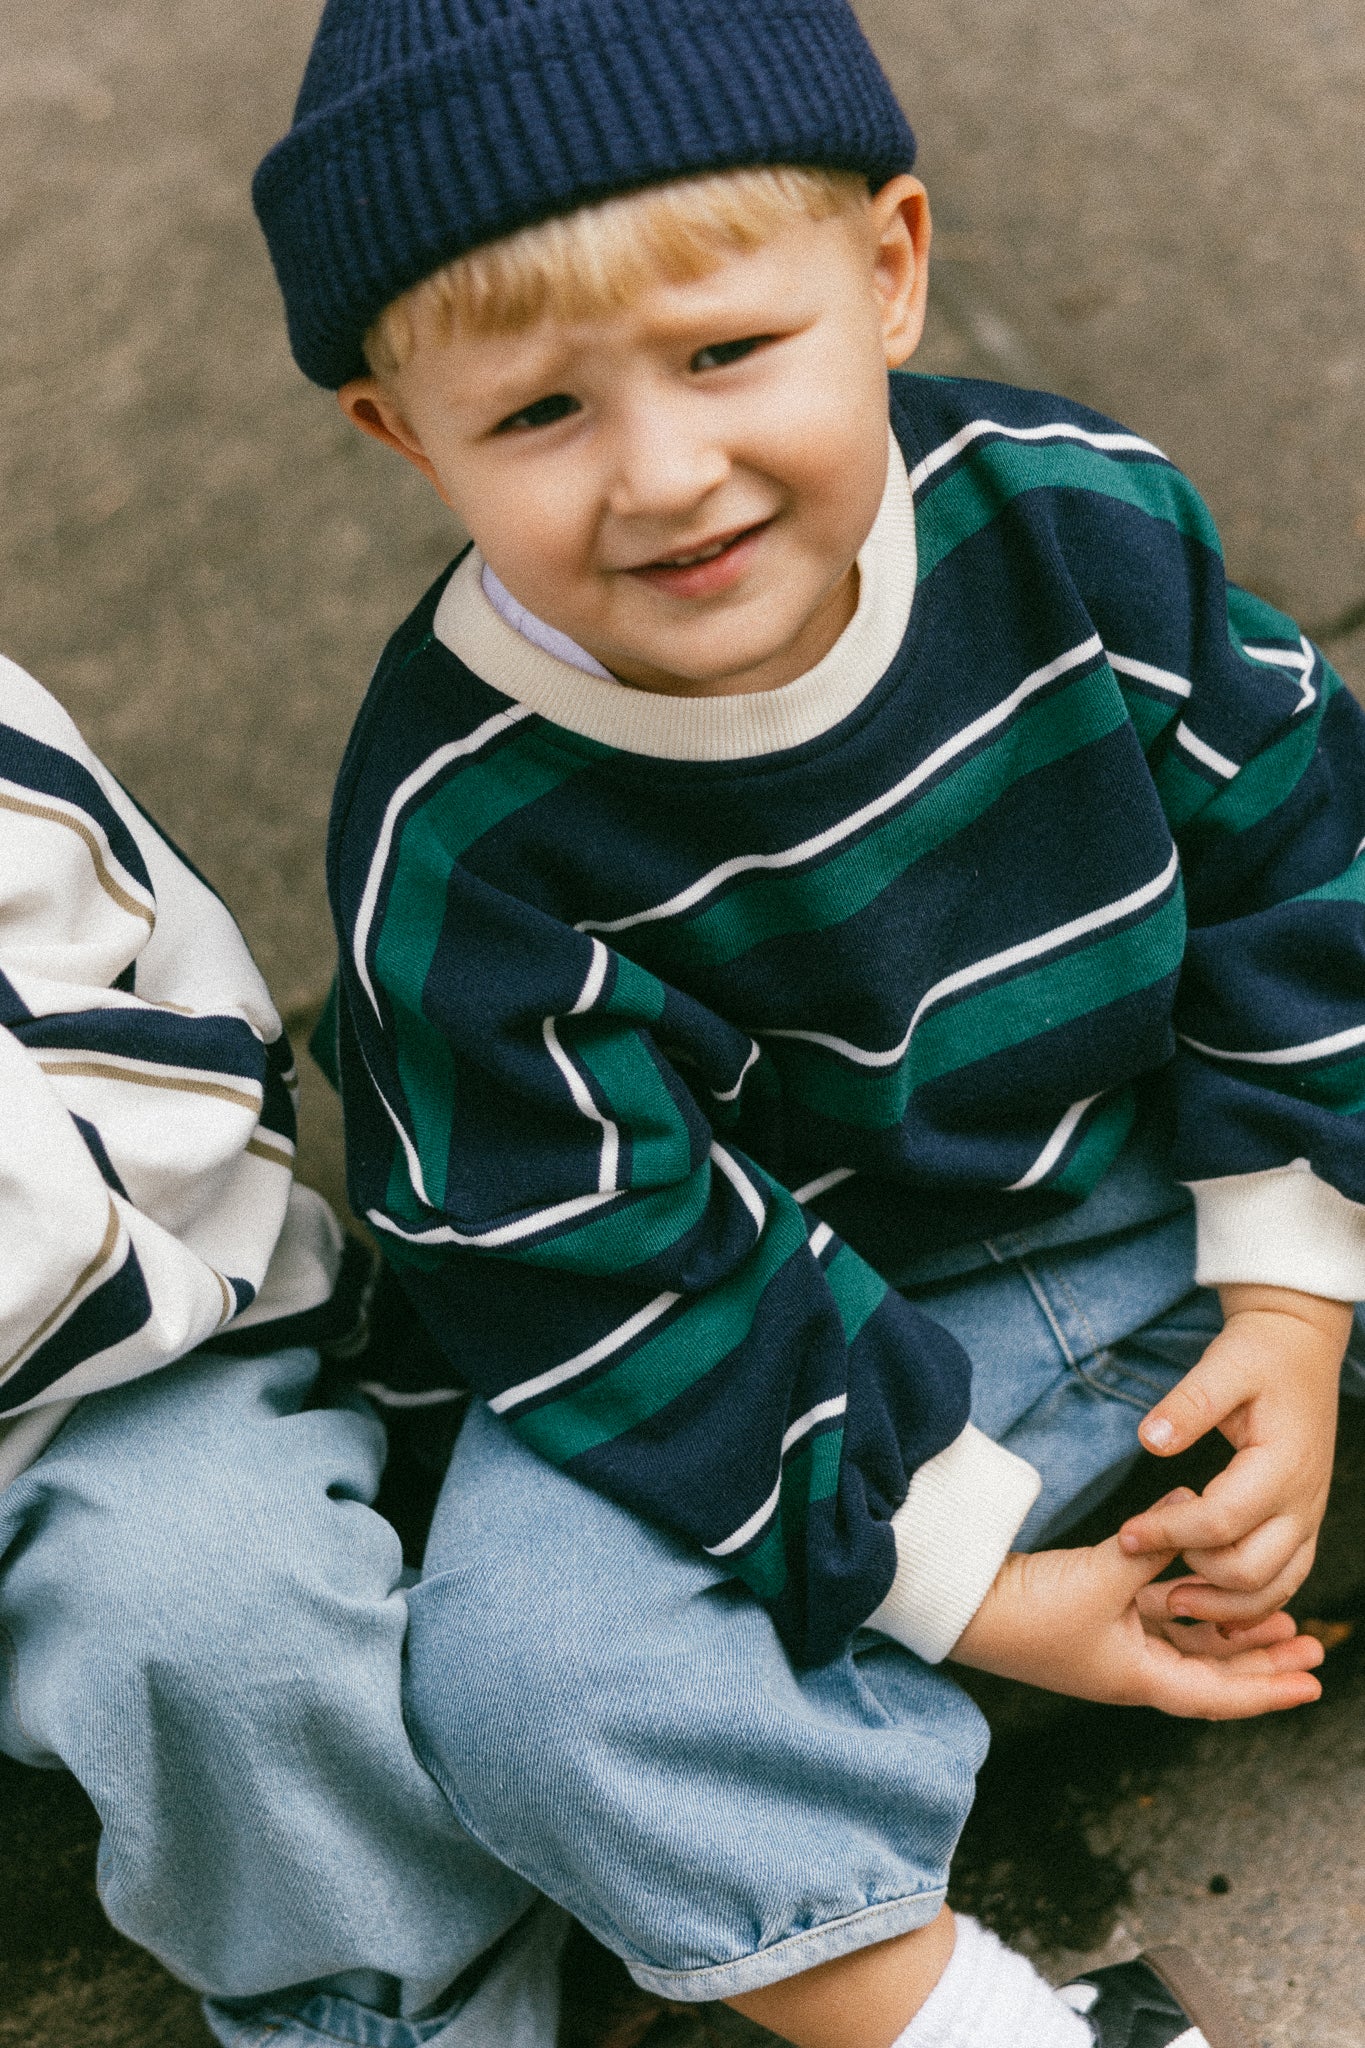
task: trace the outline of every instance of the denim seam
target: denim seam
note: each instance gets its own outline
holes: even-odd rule
[[[1045,1288],[1028,1262],[1021,1258],[1015,1262],[1046,1320],[1067,1366],[1076,1370],[1077,1362],[1059,1322]]]
[[[946,1896],[944,1885],[868,1906],[794,1934],[728,1962],[675,1972],[636,1962],[627,1962],[631,1976],[644,1988],[691,2003],[711,2002],[787,1979],[816,1964],[799,1959],[806,1950],[819,1947],[823,1952],[819,1960],[830,1960],[929,1923]],[[860,1939],[840,1939],[832,1946],[830,1937],[852,1936],[870,1923],[878,1930]],[[886,1920],[900,1921],[900,1926],[881,1931]]]
[[[1072,1368],[1075,1377],[1093,1392],[1105,1399],[1115,1399],[1145,1413],[1166,1390],[1161,1384],[1126,1366],[1120,1366],[1119,1370],[1144,1383],[1148,1390],[1145,1394],[1139,1394],[1099,1376],[1094,1370],[1076,1363]],[[1114,1353],[1109,1347],[1090,1355],[1096,1361],[1114,1361]]]

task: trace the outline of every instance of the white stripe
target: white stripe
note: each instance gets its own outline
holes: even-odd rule
[[[1106,651],[1110,667],[1119,673],[1130,675],[1155,687],[1181,698],[1190,698],[1193,684],[1187,678],[1132,657],[1119,655]]]
[[[1017,442],[1034,443],[1056,440],[1078,441],[1107,453],[1141,453],[1167,460],[1159,448],[1135,435],[1087,431],[1071,423],[1057,422],[1026,428],[1011,427],[983,418],[970,423],[923,459],[910,474],[911,493],[917,493],[928,479],[956,458],[961,451],[975,440],[992,433]]]
[[[1307,650],[1305,642],[1305,650],[1298,652],[1267,646],[1243,645],[1242,651],[1246,656],[1264,664],[1296,670],[1306,674],[1313,667],[1314,660],[1311,650]]]
[[[400,1392],[377,1382],[357,1382],[357,1390],[368,1397],[376,1405],[394,1410],[414,1410],[452,1404],[467,1398],[467,1389],[446,1388],[432,1389],[415,1392]]]
[[[576,929],[583,931],[616,932],[686,912],[739,873],[757,870],[782,870],[819,856],[896,806],[951,761],[1008,720],[1027,699],[1063,675],[1104,653],[1099,635],[1093,636],[1027,677],[1008,697],[949,739],[891,789],[841,821],[796,846],[771,855],[742,855],[724,862],[664,902],[615,920],[583,920]]]
[[[782,1480],[781,1475],[767,1500],[736,1530],[718,1545],[706,1547],[708,1554],[718,1557],[729,1555],[744,1547],[772,1517],[780,1497]],[[791,1425],[783,1437],[780,1456],[783,1460],[791,1448],[800,1441],[823,1421],[832,1419],[846,1412],[848,1396],[840,1395],[817,1405]]]
[[[579,997],[570,1014],[583,1014],[590,1010],[600,994],[604,985],[609,961],[608,949],[599,941],[593,939],[590,969]]]
[[[818,1259],[832,1239],[834,1234],[831,1226],[827,1223],[820,1223],[809,1237],[809,1248],[812,1256]]]
[[[428,1209],[435,1208],[426,1189],[420,1157],[412,1140],[398,1115],[382,1091],[366,1059],[365,1064],[372,1084],[396,1131],[404,1150],[411,1185],[419,1201]]]
[[[1169,2048],[1211,2048],[1207,2038],[1199,2026],[1192,2026],[1177,2037],[1169,2044]]]
[[[421,1231],[408,1231],[375,1208],[367,1212],[368,1220],[376,1226],[408,1243],[424,1245],[450,1244],[473,1247],[495,1248],[534,1235],[620,1199],[617,1192],[584,1195],[556,1204],[509,1224],[474,1234],[461,1233],[450,1226],[440,1226]]]
[[[841,1167],[832,1170],[799,1188],[792,1191],[793,1199],[800,1204],[809,1203],[855,1175],[856,1169]]]
[[[1176,728],[1175,739],[1188,753],[1222,778],[1230,780],[1239,773],[1239,764],[1220,753],[1194,733],[1182,719]]]
[[[1215,1048],[1197,1041],[1185,1034],[1178,1034],[1184,1043],[1201,1054],[1226,1061],[1273,1065],[1288,1065],[1329,1056],[1365,1043],[1365,1026],[1357,1026],[1318,1040],[1293,1047],[1264,1051],[1237,1051]]]
[[[736,1189],[755,1223],[757,1230],[762,1233],[767,1217],[766,1205],[759,1193],[730,1154],[719,1143],[713,1142],[710,1148],[710,1156],[721,1171]]]
[[[636,1336],[667,1313],[682,1298],[676,1292],[663,1292],[625,1322],[583,1352],[527,1381],[505,1390],[489,1400],[488,1406],[494,1413],[501,1414],[588,1372],[595,1366],[622,1349]]]
[[[1296,653],[1272,647],[1253,646],[1244,644],[1242,650],[1247,657],[1270,666],[1299,671],[1301,696],[1295,715],[1299,715],[1316,701],[1317,692],[1309,679],[1316,665],[1317,653],[1305,635],[1300,634],[1300,651]]]
[[[1175,880],[1179,867],[1179,854],[1174,850],[1166,867],[1156,878],[1128,895],[1057,928],[984,959],[941,979],[924,994],[900,1043],[885,1051],[869,1051],[833,1035],[805,1030],[788,1029],[764,1031],[763,1037],[795,1039],[819,1044],[866,1068],[893,1068],[905,1056],[914,1033],[927,1010],[948,996],[991,976],[1062,947],[1074,939],[1123,919],[1164,894]]]
[[[619,1160],[619,1131],[616,1123],[599,1110],[586,1084],[560,1042],[554,1016],[543,1019],[542,1031],[547,1050],[567,1084],[576,1107],[585,1118],[597,1124],[603,1132],[599,1163],[599,1193],[612,1193],[617,1187]],[[604,985],[608,960],[607,949],[595,940],[587,979],[569,1015],[582,1015],[590,1009]]]
[[[1006,1188],[1006,1192],[1024,1191],[1043,1179],[1061,1155],[1085,1113],[1101,1097],[1098,1093],[1073,1104],[1065,1113],[1032,1166],[1020,1179]]]
[[[750,1052],[744,1063],[738,1079],[732,1088],[725,1091],[711,1090],[713,1097],[717,1102],[726,1103],[735,1101],[739,1095],[748,1072],[761,1055],[761,1049],[756,1042],[752,1042]]]
[[[707,1554],[719,1557],[727,1556],[741,1548],[771,1519],[780,1499],[782,1480],[780,1476],[767,1500],[762,1505],[749,1519],[719,1544],[705,1547]]]
[[[367,943],[393,838],[402,812],[416,794],[454,760],[478,752],[499,733],[532,714],[528,706],[518,704],[490,718],[463,739],[443,746],[404,779],[389,801],[362,896],[353,938],[353,952],[359,977],[378,1017],[379,1007],[366,962]]]

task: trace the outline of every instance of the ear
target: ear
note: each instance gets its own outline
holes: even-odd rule
[[[343,413],[363,433],[394,449],[422,473],[444,501],[445,494],[435,468],[425,451],[419,436],[397,404],[391,392],[373,374],[350,381],[338,390],[337,399]]]
[[[870,222],[874,242],[873,285],[880,304],[887,366],[894,369],[908,360],[918,345],[923,332],[927,306],[928,268],[932,226],[927,190],[919,179],[905,173],[889,181],[871,197]]]

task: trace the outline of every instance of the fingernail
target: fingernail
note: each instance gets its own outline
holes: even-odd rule
[[[1175,1433],[1173,1424],[1165,1418],[1158,1418],[1144,1422],[1138,1433],[1148,1445],[1157,1450],[1166,1448],[1174,1439]]]

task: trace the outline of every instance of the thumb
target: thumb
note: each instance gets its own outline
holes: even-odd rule
[[[1187,1449],[1218,1424],[1246,1397],[1244,1366],[1234,1347],[1225,1346],[1221,1337],[1214,1340],[1200,1360],[1145,1417],[1137,1432],[1145,1450],[1167,1458]]]

